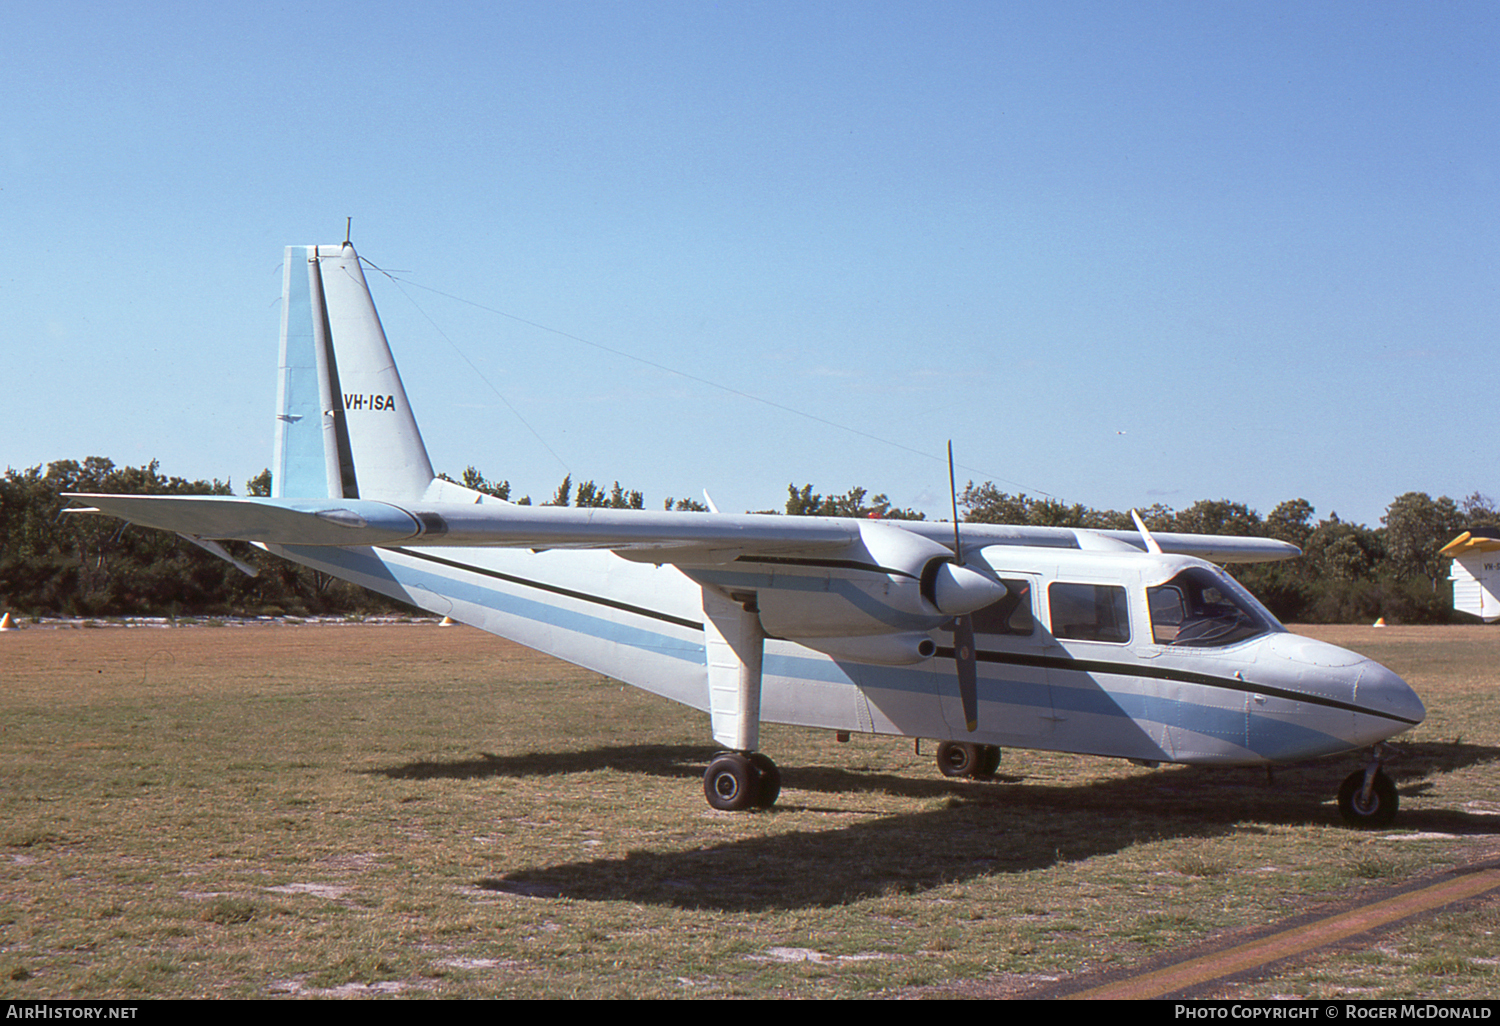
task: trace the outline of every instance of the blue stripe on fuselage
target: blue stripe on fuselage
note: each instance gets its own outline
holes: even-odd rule
[[[286,546],[288,551],[296,552],[304,558],[373,577],[383,577],[398,585],[409,601],[420,604],[410,590],[416,588],[508,615],[681,660],[703,664],[705,659],[703,643],[564,608],[560,605],[526,598],[495,587],[428,570],[421,566],[407,566],[398,560],[419,558],[394,554],[378,555],[370,550],[352,550],[315,547]]]
[[[1102,674],[1135,680],[1124,666],[1118,674],[1094,668],[1084,675],[1093,687],[980,678],[980,698],[984,701],[1033,710],[1119,718],[1145,725],[1153,723],[1228,740],[1269,760],[1342,750],[1347,745],[1334,735],[1272,716],[1246,714],[1243,708],[1226,708],[1141,692],[1107,690],[1094,679]],[[410,600],[413,587],[515,617],[703,666],[706,652],[702,642],[569,609],[553,603],[525,598],[506,590],[400,562],[418,556],[324,547],[285,547],[311,562],[391,581]],[[831,658],[767,652],[763,670],[768,677],[852,686],[925,695],[938,699],[939,669],[850,664],[848,670]],[[484,568],[476,566],[472,573],[483,576]],[[633,614],[649,621],[648,613]],[[573,601],[590,601],[586,595]]]

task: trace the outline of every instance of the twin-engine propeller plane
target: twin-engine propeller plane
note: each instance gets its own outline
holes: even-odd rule
[[[1423,721],[1424,705],[1398,675],[1359,655],[1287,632],[1261,604],[1216,564],[1292,558],[1297,548],[1267,539],[1159,533],[1055,528],[922,522],[521,506],[435,476],[353,246],[287,248],[272,498],[76,495],[92,511],[181,534],[229,558],[216,540],[245,540],[285,558],[546,652],[707,713],[719,753],[703,777],[707,801],[723,811],[770,807],[780,794],[780,771],[757,747],[761,722],[940,740],[938,766],[949,776],[989,776],[1004,745],[1121,758],[1152,764],[1270,765],[1376,746],[1365,768],[1346,779],[1338,800],[1345,819],[1364,826],[1389,823],[1398,804],[1379,743]]]

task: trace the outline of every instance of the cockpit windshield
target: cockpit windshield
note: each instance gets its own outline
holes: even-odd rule
[[[1186,569],[1164,584],[1147,589],[1154,641],[1159,644],[1176,647],[1218,647],[1230,645],[1267,633],[1284,631],[1275,617],[1227,574],[1199,566]]]

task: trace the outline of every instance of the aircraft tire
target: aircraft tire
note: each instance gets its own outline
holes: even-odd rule
[[[1341,816],[1347,825],[1365,829],[1377,829],[1389,826],[1396,816],[1399,800],[1395,785],[1383,771],[1377,771],[1373,783],[1372,793],[1368,802],[1362,802],[1359,796],[1364,780],[1364,770],[1353,773],[1345,779],[1339,790],[1338,803]]]
[[[755,808],[767,809],[773,806],[779,796],[781,785],[781,774],[774,761],[762,753],[756,751],[748,756],[753,769],[759,773],[753,804]]]
[[[937,764],[943,775],[952,778],[974,778],[983,761],[981,746],[973,744],[952,741],[940,743],[936,756]]]
[[[704,790],[707,801],[713,808],[723,811],[742,811],[755,805],[763,775],[747,756],[732,752],[718,754],[710,763],[704,777]]]
[[[1001,747],[993,745],[980,746],[981,751],[979,764],[975,776],[980,779],[987,779],[993,777],[999,767],[1002,755]]]

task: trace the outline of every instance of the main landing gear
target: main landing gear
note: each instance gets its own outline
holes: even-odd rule
[[[755,593],[725,593],[707,585],[702,588],[709,709],[714,740],[727,748],[712,759],[704,776],[704,794],[711,807],[728,812],[771,807],[779,795],[782,778],[773,760],[758,751],[764,632],[758,617]]]
[[[1001,758],[1001,749],[997,746],[948,741],[940,744],[936,756],[937,765],[944,776],[955,778],[988,779],[997,771]]]
[[[721,752],[709,764],[704,777],[705,798],[713,808],[725,811],[740,811],[752,808],[766,809],[774,805],[779,795],[781,784],[780,771],[773,761],[762,753]]]

